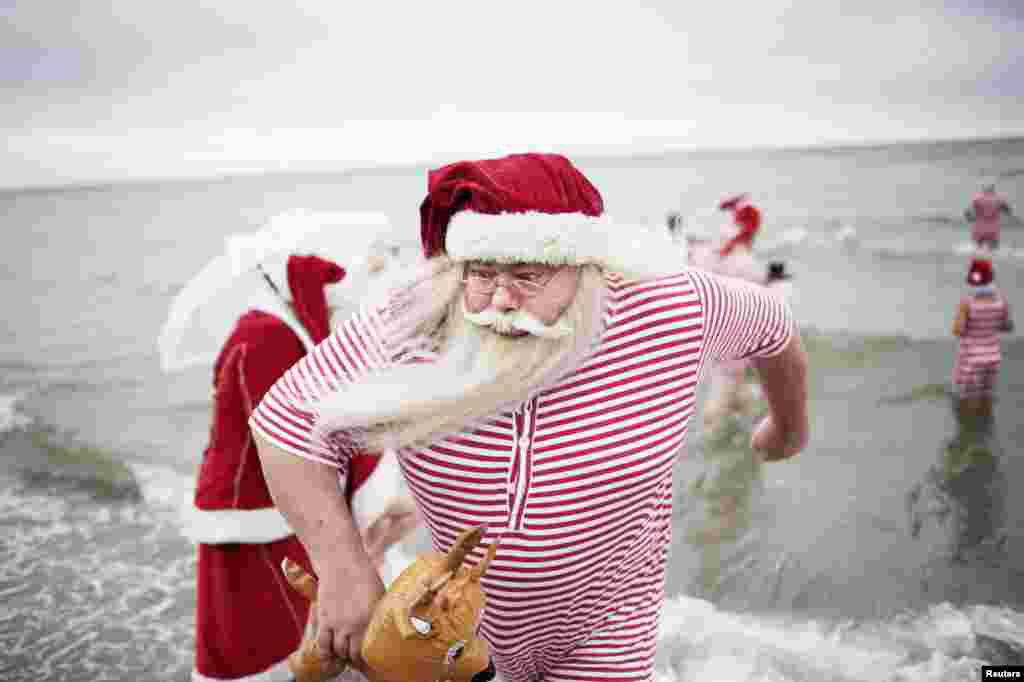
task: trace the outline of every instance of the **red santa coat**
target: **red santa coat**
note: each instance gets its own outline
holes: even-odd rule
[[[285,555],[309,563],[305,550],[281,514],[274,508],[248,424],[249,415],[275,381],[307,353],[309,343],[320,343],[330,332],[324,287],[341,280],[345,273],[340,266],[314,256],[292,256],[288,263],[288,283],[296,319],[287,320],[263,310],[251,310],[239,317],[214,366],[214,412],[209,441],[197,479],[193,510],[185,531],[199,545],[195,667],[192,680],[289,680],[286,658],[299,646],[308,616],[308,602],[288,586],[279,567]],[[347,482],[350,498],[375,469],[378,456],[363,455],[358,475]]]

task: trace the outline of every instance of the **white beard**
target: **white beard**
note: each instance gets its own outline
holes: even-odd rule
[[[562,322],[551,327],[570,330],[551,339],[533,335],[516,337],[506,336],[470,321],[465,315],[461,285],[454,288],[445,300],[443,320],[424,335],[402,341],[399,334],[391,346],[403,349],[433,349],[430,363],[398,364],[372,374],[322,399],[315,407],[318,415],[315,437],[322,442],[343,442],[354,448],[385,450],[428,444],[514,406],[579,366],[591,351],[603,328],[605,286],[603,274],[594,266],[582,268],[578,290]],[[392,327],[400,330],[420,326],[421,320],[398,321]],[[438,293],[437,285],[422,287],[426,293]],[[451,273],[443,271],[433,275],[451,278]]]

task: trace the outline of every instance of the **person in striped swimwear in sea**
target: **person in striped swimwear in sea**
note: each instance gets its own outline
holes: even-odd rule
[[[1000,333],[1012,331],[1013,325],[1009,305],[994,284],[994,271],[990,260],[973,259],[966,279],[971,292],[960,301],[952,332],[960,341],[953,372],[953,383],[958,396],[960,414],[966,416],[991,416],[996,381],[1001,363]]]
[[[995,185],[990,183],[985,185],[979,193],[973,197],[969,206],[964,213],[965,218],[971,225],[971,236],[978,247],[993,250],[999,247],[1001,228],[1001,219],[1004,214],[1008,216],[1012,214],[1011,208],[1005,198],[997,194]]]
[[[274,385],[249,420],[272,494],[308,550],[319,579],[319,645],[331,655],[361,665],[359,653],[368,620],[384,588],[363,551],[338,486],[352,453],[364,449],[394,450],[437,551],[444,550],[465,527],[486,526],[484,541],[466,560],[474,564],[494,542],[498,553],[482,581],[488,604],[480,626],[498,673],[508,682],[544,680],[651,680],[672,524],[673,463],[681,454],[700,379],[716,361],[750,357],[762,379],[771,414],[754,430],[751,446],[767,460],[782,460],[801,452],[808,440],[806,357],[788,306],[756,285],[684,268],[665,230],[617,224],[605,215],[599,192],[565,156],[522,153],[497,159],[457,162],[432,171],[420,213],[425,264],[380,302],[367,304]]]

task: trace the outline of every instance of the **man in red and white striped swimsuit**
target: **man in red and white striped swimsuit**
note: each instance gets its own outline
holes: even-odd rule
[[[309,551],[320,581],[319,646],[356,664],[367,621],[384,589],[364,554],[338,486],[352,452],[365,448],[399,451],[401,467],[438,550],[445,549],[462,529],[484,524],[487,535],[469,560],[478,562],[489,544],[498,542],[497,556],[482,581],[488,604],[480,629],[504,680],[651,680],[671,528],[673,462],[681,453],[700,378],[715,361],[749,357],[761,374],[771,413],[755,432],[751,445],[771,461],[798,453],[807,444],[806,359],[788,307],[755,285],[685,269],[664,232],[615,224],[604,215],[600,193],[565,157],[525,154],[489,160],[455,163],[431,172],[420,216],[426,264],[385,300],[368,304],[276,383],[250,419],[273,497]]]
[[[1012,210],[1006,200],[996,192],[995,184],[986,184],[980,192],[974,196],[969,207],[965,212],[965,217],[971,224],[971,235],[977,246],[992,249],[997,249],[999,245],[1001,228],[1000,223],[1003,214],[1010,215]]]
[[[961,415],[991,416],[996,382],[1001,363],[1000,333],[1012,331],[1013,325],[1009,305],[994,284],[994,272],[991,261],[984,259],[973,259],[966,278],[970,293],[961,300],[954,323],[953,332],[960,340],[953,372],[953,384],[956,390]]]

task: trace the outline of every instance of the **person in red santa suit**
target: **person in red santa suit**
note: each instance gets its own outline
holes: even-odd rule
[[[346,275],[344,268],[315,254],[288,256],[285,269],[266,278],[273,292],[239,318],[214,364],[214,415],[194,494],[194,507],[186,522],[185,533],[198,544],[197,595],[194,680],[289,680],[287,658],[299,645],[308,620],[308,602],[289,587],[279,567],[285,555],[306,562],[305,547],[276,508],[267,486],[247,423],[250,414],[276,379],[330,334],[328,294]],[[380,455],[358,453],[354,458],[353,475],[345,483],[347,500],[361,511],[366,551],[377,566],[390,546],[416,526],[416,516],[411,504],[402,502],[389,477],[397,481],[397,472],[380,466]]]
[[[477,564],[495,542],[498,551],[481,583],[488,603],[479,629],[505,682],[548,680],[651,680],[672,527],[673,469],[685,439],[701,376],[714,361],[750,357],[763,379],[770,414],[752,435],[752,446],[768,460],[786,459],[803,449],[807,443],[806,360],[789,308],[759,286],[686,268],[666,231],[618,224],[605,215],[601,194],[567,158],[552,154],[518,154],[500,158],[459,162],[431,171],[420,213],[424,263],[382,303],[363,307],[276,382],[253,413],[250,423],[273,496],[307,548],[318,577],[318,644],[325,653],[358,666],[367,623],[384,590],[334,481],[351,470],[352,453],[367,449],[393,450],[437,550],[446,549],[464,528],[486,526],[483,541],[466,559]],[[424,666],[442,670],[444,649]]]
[[[737,231],[718,248],[715,255],[704,267],[715,273],[765,285],[765,268],[752,252],[753,242],[761,227],[761,212],[750,202],[748,194],[741,194],[722,201],[719,205],[720,210],[730,212]],[[729,415],[747,415],[754,405],[754,389],[747,377],[751,366],[748,360],[732,360],[716,365],[713,394],[704,412],[705,428],[712,431],[718,428]]]
[[[725,200],[719,204],[719,209],[731,213],[737,231],[719,248],[717,253],[719,261],[713,269],[716,273],[756,282],[763,282],[764,268],[752,255],[753,242],[760,229],[762,220],[761,213],[750,201],[748,194],[741,194]]]

